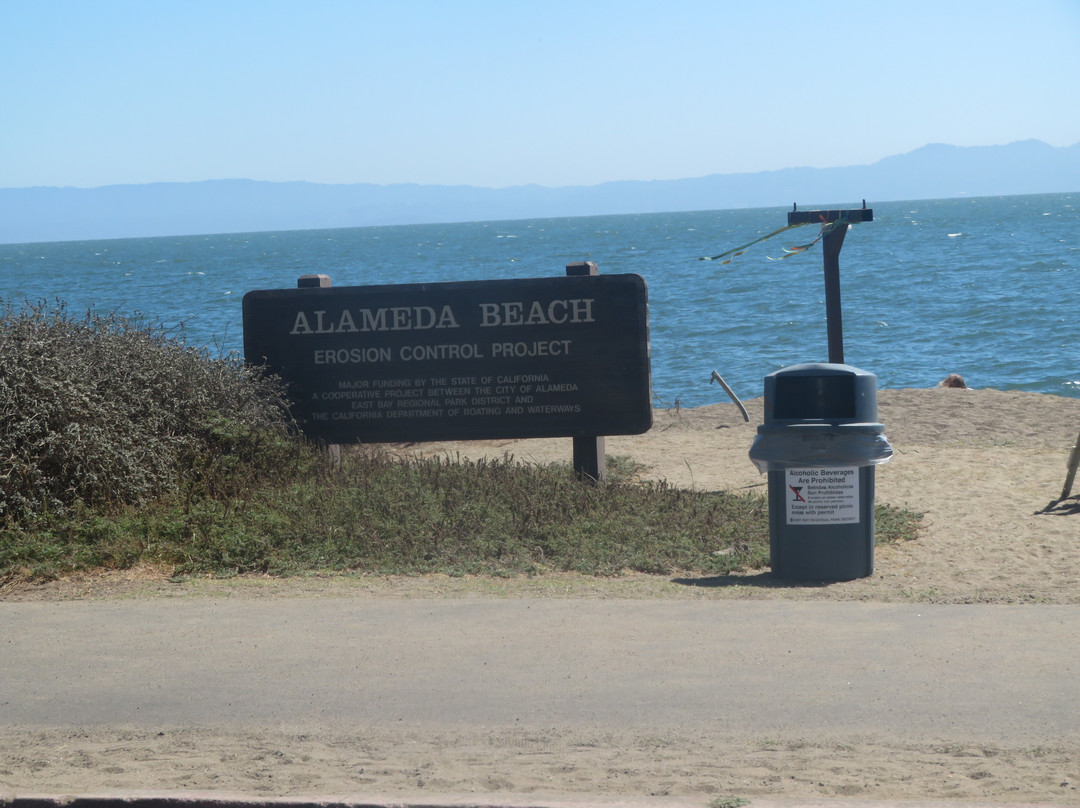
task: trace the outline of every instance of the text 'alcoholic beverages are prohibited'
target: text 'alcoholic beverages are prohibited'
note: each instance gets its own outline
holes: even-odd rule
[[[859,494],[859,468],[854,466],[819,468],[787,468],[786,475],[787,524],[843,524],[858,523],[860,519]]]

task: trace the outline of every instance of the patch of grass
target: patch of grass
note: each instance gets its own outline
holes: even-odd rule
[[[341,468],[332,474],[315,473],[322,461],[314,455],[309,459],[311,478],[253,488],[241,496],[193,501],[178,497],[105,515],[80,509],[5,528],[0,553],[0,571],[32,577],[50,577],[77,569],[128,567],[139,562],[173,565],[177,573],[226,575],[255,572],[284,575],[313,570],[506,575],[538,574],[550,570],[612,576],[624,571],[660,573],[689,569],[719,575],[768,563],[768,532],[760,496],[682,491],[663,484],[615,480],[601,486],[582,484],[567,466],[524,466],[508,458],[496,461],[401,460],[378,450],[347,453]]]
[[[721,797],[715,799],[709,803],[709,808],[741,808],[750,804],[750,801],[744,798],[736,797]]]
[[[346,452],[340,468],[331,471],[320,454],[312,449],[290,475],[220,497],[178,495],[105,513],[84,506],[3,528],[0,537],[0,575],[46,579],[77,570],[129,567],[141,562],[171,566],[178,575],[295,574],[311,571],[512,576],[564,571],[606,576],[629,572],[668,574],[679,570],[717,576],[769,565],[768,507],[763,495],[680,490],[663,483],[616,478],[603,485],[582,484],[567,465],[525,466],[508,457],[498,460],[399,459],[379,449]],[[886,508],[889,518],[877,530],[879,542],[912,536],[917,515]]]
[[[877,538],[878,534],[882,535],[887,542],[899,542],[915,540],[919,526],[923,518],[923,514],[883,504],[875,504],[875,537],[879,544],[882,540]]]

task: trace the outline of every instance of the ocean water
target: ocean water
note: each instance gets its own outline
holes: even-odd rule
[[[208,348],[212,355],[242,351],[241,297],[251,289],[294,288],[300,274],[327,273],[335,286],[561,276],[567,262],[596,261],[602,273],[638,273],[648,283],[654,403],[658,406],[698,406],[728,399],[709,378],[716,369],[742,399],[761,395],[763,376],[777,369],[802,362],[828,360],[821,248],[778,261],[783,247],[808,241],[816,235],[812,226],[790,231],[756,246],[727,265],[697,260],[749,242],[786,224],[786,208],[777,208],[92,241],[0,245],[0,298],[16,307],[26,301],[61,300],[75,313],[91,308],[146,317],[174,329],[190,344]],[[874,222],[851,226],[840,255],[845,361],[877,375],[879,388],[932,387],[950,373],[961,373],[972,386],[1080,397],[1080,193],[1066,194],[873,203]]]

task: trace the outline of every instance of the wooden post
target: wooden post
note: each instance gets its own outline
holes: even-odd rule
[[[332,284],[330,276],[323,274],[309,274],[298,277],[297,288],[320,288],[331,287]]]
[[[588,436],[586,437],[573,437],[573,468],[578,477],[584,481],[602,482],[606,481],[606,442],[604,436]],[[565,265],[567,277],[586,276],[594,276],[600,274],[596,262],[580,262]]]
[[[1077,441],[1070,454],[1067,464],[1067,473],[1060,500],[1063,500],[1069,497],[1080,460],[1080,436],[1078,436]]]
[[[862,209],[846,210],[819,210],[799,211],[796,206],[788,215],[788,224],[819,223],[823,226],[836,222],[835,227],[822,237],[826,301],[827,332],[829,363],[844,364],[844,356],[841,297],[840,290],[839,257],[849,224],[873,221],[873,210],[867,208],[864,200]]]
[[[323,274],[309,274],[298,277],[297,288],[324,288],[331,287],[332,284],[330,276]],[[341,465],[341,444],[327,444],[327,451],[331,464],[335,469],[339,469]]]

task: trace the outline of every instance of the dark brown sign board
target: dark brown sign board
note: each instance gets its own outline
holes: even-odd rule
[[[285,289],[250,291],[243,298],[244,352],[248,364],[263,365],[286,381],[298,420],[307,436],[330,443],[604,436],[644,433],[652,424],[646,283],[639,275],[629,274],[442,283]]]

